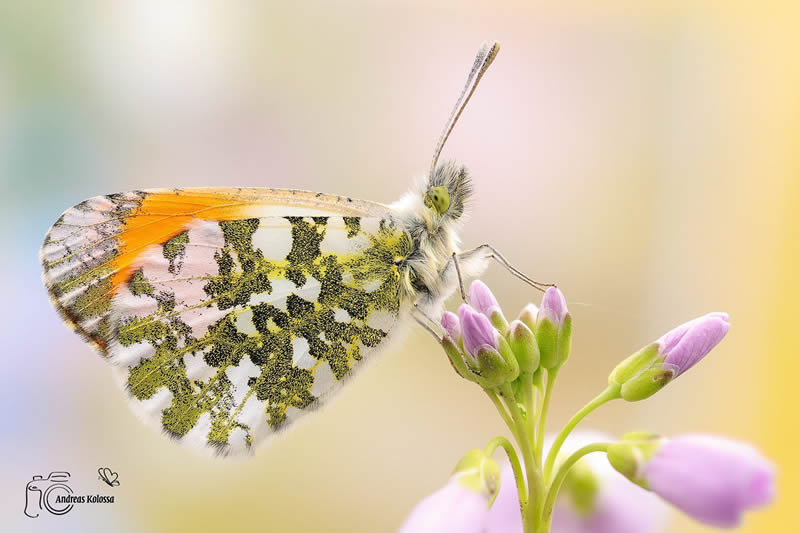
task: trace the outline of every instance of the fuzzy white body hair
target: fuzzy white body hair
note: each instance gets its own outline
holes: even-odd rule
[[[473,253],[461,254],[458,232],[463,224],[472,192],[469,175],[464,167],[448,162],[438,167],[433,176],[419,179],[411,190],[389,206],[395,220],[411,237],[415,251],[400,266],[404,304],[416,305],[430,316],[440,316],[443,302],[458,288],[458,277],[453,258],[453,254],[458,254],[459,267],[463,277],[479,276],[485,269],[489,260],[488,253],[478,249]],[[443,214],[425,204],[425,196],[430,189],[439,186],[444,187],[449,193],[449,208]]]

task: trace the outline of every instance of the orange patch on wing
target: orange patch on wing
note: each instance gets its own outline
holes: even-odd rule
[[[149,245],[162,244],[189,228],[193,220],[211,220],[220,221],[247,218],[249,209],[253,207],[253,202],[246,202],[221,195],[188,193],[177,192],[153,193],[148,194],[137,208],[126,218],[120,237],[120,253],[114,260],[113,265],[116,271],[112,278],[112,286],[114,291],[132,276],[136,268],[136,261]]]

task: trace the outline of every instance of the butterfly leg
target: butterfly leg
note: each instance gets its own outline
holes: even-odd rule
[[[420,308],[418,304],[414,304],[414,307],[412,311],[412,315],[416,322],[420,325],[434,337],[438,341],[436,342],[441,342],[442,338],[440,334],[433,329],[430,324],[434,324],[438,328],[438,324],[432,319],[423,311]]]
[[[463,280],[461,269],[459,263],[459,255],[455,251],[452,255],[452,259],[455,269],[459,286],[461,296],[463,301],[467,304],[467,299],[465,290]]]
[[[454,255],[456,267],[458,271],[458,262],[457,258],[468,260],[476,256],[482,255],[487,259],[494,259],[513,275],[538,290],[544,292],[547,287],[556,286],[552,283],[544,283],[534,280],[509,263],[507,259],[495,248],[487,243],[470,250]],[[462,294],[464,294],[463,283],[461,286]],[[459,275],[459,283],[461,279]]]

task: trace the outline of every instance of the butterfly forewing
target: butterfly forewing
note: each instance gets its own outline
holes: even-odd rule
[[[42,249],[45,283],[62,315],[111,360],[139,415],[186,444],[211,447],[223,453],[241,453],[292,421],[330,395],[364,358],[384,341],[400,313],[400,278],[396,263],[411,252],[411,238],[395,226],[387,209],[375,204],[310,193],[250,189],[200,190],[188,191],[146,191],[91,199],[67,211],[49,232]]]

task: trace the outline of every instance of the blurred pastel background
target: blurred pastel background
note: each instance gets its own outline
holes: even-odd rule
[[[0,230],[4,242],[0,276],[3,370],[0,374],[0,400],[5,417],[0,442],[0,528],[6,531],[393,531],[419,499],[443,483],[459,456],[504,430],[492,407],[476,388],[458,379],[429,337],[414,328],[323,411],[245,461],[223,461],[194,455],[145,428],[129,411],[104,362],[60,322],[40,284],[37,252],[46,229],[64,209],[90,196],[140,188],[218,185],[293,187],[390,202],[423,171],[481,40],[498,39],[502,49],[453,134],[444,155],[470,166],[478,196],[462,240],[469,246],[491,241],[524,271],[541,280],[557,281],[569,299],[576,326],[573,357],[561,374],[551,417],[552,430],[603,387],[608,371],[623,356],[688,318],[716,309],[730,312],[733,330],[712,356],[647,403],[608,405],[582,426],[619,434],[634,427],[671,434],[706,430],[753,442],[779,465],[779,496],[772,508],[747,516],[742,532],[797,532],[800,345],[796,317],[800,286],[800,9],[796,2],[689,2],[561,3],[560,7],[532,2],[319,2],[131,1],[0,2]],[[95,471],[103,465],[120,473],[115,504],[77,507],[65,516],[23,517],[25,485],[33,475],[68,469],[77,493],[103,491]],[[510,314],[537,295],[495,266],[485,276]],[[670,532],[710,531],[675,514]]]

